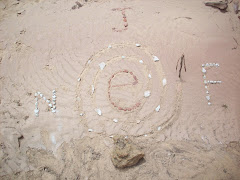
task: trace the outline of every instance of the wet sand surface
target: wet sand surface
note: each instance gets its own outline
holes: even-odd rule
[[[177,179],[239,179],[240,145],[240,100],[240,62],[240,20],[234,11],[231,2],[226,13],[205,5],[199,0],[189,1],[162,1],[156,0],[144,1],[140,0],[124,1],[117,0],[79,1],[81,7],[73,1],[42,0],[34,1],[25,0],[21,1],[0,1],[0,140],[1,148],[0,179]],[[126,135],[142,148],[145,158],[136,166],[122,170],[117,169],[113,166],[110,156],[113,146],[112,136],[117,134]],[[206,67],[206,80],[221,81],[220,84],[204,84],[202,65],[208,63],[218,63],[219,67]],[[177,60],[185,54],[186,72],[182,71],[180,80],[176,70]],[[53,98],[52,90],[56,90],[56,113],[52,113],[46,101]],[[34,114],[36,92],[41,92],[47,100],[38,96],[39,117]],[[147,91],[151,94],[147,97],[143,97]],[[104,67],[100,69],[99,63],[104,63]],[[154,55],[160,60],[154,62]],[[212,105],[208,105],[207,95]],[[97,112],[101,111],[101,117]]]

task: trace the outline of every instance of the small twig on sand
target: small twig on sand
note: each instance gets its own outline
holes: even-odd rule
[[[180,61],[180,68],[179,68],[179,78],[181,78],[181,70],[182,70],[182,67],[184,62],[184,68],[186,73],[186,64],[185,64],[185,57],[184,54],[182,54],[181,58],[178,59],[178,61],[177,61],[177,65],[176,65],[176,72],[178,68],[178,63],[179,63],[179,61]],[[180,61],[181,60],[181,61]]]
[[[178,17],[173,20],[176,20],[182,18],[188,19],[191,20],[193,18],[189,17]]]

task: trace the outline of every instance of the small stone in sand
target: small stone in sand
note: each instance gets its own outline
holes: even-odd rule
[[[139,150],[139,148],[135,145],[128,139],[124,138],[124,136],[117,135],[113,137],[115,147],[114,148],[111,155],[111,159],[115,167],[119,168],[123,168],[132,166],[137,164],[141,158],[142,159],[144,157],[144,153],[143,152]]]

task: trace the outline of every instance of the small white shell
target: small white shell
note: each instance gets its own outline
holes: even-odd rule
[[[99,109],[95,109],[95,110],[100,117],[102,114],[101,110]]]
[[[35,97],[39,96],[38,95],[38,93],[35,93]]]
[[[56,110],[54,109],[52,109],[52,113],[56,113]]]
[[[207,94],[209,94],[209,91],[206,91]]]
[[[206,64],[207,68],[209,65],[207,62]]]
[[[35,102],[35,106],[38,106],[38,102]]]
[[[51,91],[54,93],[56,93],[56,90]]]
[[[34,111],[36,115],[37,114],[39,113],[39,109],[35,109]]]
[[[205,86],[205,89],[209,88],[207,87],[209,86]]]
[[[107,65],[103,62],[102,61],[99,65],[99,66],[102,71],[105,67]]]
[[[151,74],[149,74],[148,77],[151,78],[152,78]]]
[[[147,137],[147,134],[143,135],[146,137]]]
[[[165,77],[162,82],[163,84],[164,87],[167,83],[167,81]]]
[[[119,121],[117,119],[113,119],[113,122],[117,123]]]
[[[155,62],[160,60],[159,59],[157,56],[153,56],[153,59]]]
[[[142,65],[143,61],[143,60],[139,60],[139,61]]]
[[[89,132],[93,132],[93,129],[88,129]]]
[[[43,100],[46,101],[46,97],[43,97]]]
[[[78,78],[78,82],[82,81],[81,80],[81,78]]]
[[[49,107],[52,107],[54,105],[50,104],[49,103]]]
[[[206,98],[209,102],[210,99],[210,96],[206,96]]]
[[[159,132],[161,130],[161,126],[159,126],[158,129]]]
[[[160,105],[158,105],[155,110],[155,111],[159,112],[160,108]]]
[[[205,73],[206,73],[206,69],[204,68],[202,68],[202,72]]]
[[[208,102],[208,105],[211,105],[211,102]]]
[[[49,105],[50,101],[50,100],[46,100],[46,101]]]
[[[113,138],[113,135],[110,135],[112,136],[108,136],[111,138]]]
[[[80,112],[80,116],[83,116],[85,114],[81,113]]]
[[[207,84],[207,80],[204,80],[204,84]]]
[[[142,45],[140,44],[136,44],[136,47],[140,47]]]
[[[37,92],[39,96],[41,93],[41,92]]]
[[[111,44],[110,46],[109,44],[108,49],[112,48]]]
[[[206,64],[202,64],[202,67],[206,66],[204,65]]]
[[[40,94],[40,97],[43,97],[43,94]]]
[[[206,79],[206,75],[203,75],[203,78]]]
[[[149,90],[144,92],[144,97],[148,97],[152,94],[151,93]]]
[[[92,94],[93,94],[95,90],[94,85],[91,85],[92,89]]]
[[[122,59],[126,58],[124,57],[126,56],[122,56]]]
[[[92,63],[91,62],[91,60],[88,60],[88,64]]]
[[[56,102],[54,101],[51,103],[54,105],[56,105]]]
[[[53,95],[52,98],[55,99],[56,99],[56,95]]]

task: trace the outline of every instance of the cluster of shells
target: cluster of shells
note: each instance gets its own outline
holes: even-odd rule
[[[206,80],[207,69],[208,69],[212,67],[219,67],[219,64],[217,63],[205,63],[207,64],[202,64],[202,65],[203,81],[205,86],[206,92],[206,98],[209,106],[210,104],[211,106],[211,97],[209,91],[209,84],[220,84],[223,82],[221,81],[216,81],[210,80]]]
[[[99,65],[100,70],[102,71],[106,67],[106,63],[105,62],[101,62]],[[148,98],[151,94],[150,90],[148,90],[144,92],[143,95],[146,98]],[[94,109],[94,111],[100,116],[102,116],[102,110],[99,108]],[[91,94],[93,95],[95,91],[95,89],[94,85],[91,85]],[[154,56],[152,57],[154,62],[156,62],[160,60],[157,56]],[[166,78],[164,78],[162,82],[163,86],[166,86],[167,82]],[[155,109],[156,112],[159,112],[160,110],[160,105],[158,105]],[[114,118],[113,121],[114,123],[118,123],[118,119]],[[136,47],[141,47],[141,44],[136,44],[135,43]],[[148,74],[148,78],[151,79],[152,77],[152,75],[150,74]],[[139,60],[139,63],[143,64],[144,62],[143,60]],[[93,132],[94,130],[92,129],[88,129],[89,132]],[[110,49],[113,47],[110,45],[109,44],[108,49]],[[82,81],[81,80],[81,78],[78,78],[78,82]],[[122,55],[122,59],[124,59],[127,57],[123,56]],[[161,127],[158,127],[159,132],[161,129]],[[88,64],[92,62],[89,59]],[[82,116],[85,114],[81,113],[80,116]]]
[[[48,100],[41,92],[36,92],[35,95],[35,100],[36,100],[35,104],[35,108],[34,112],[36,117],[40,116],[39,115],[38,101],[40,97],[41,98],[46,102],[49,104],[48,105],[51,109],[52,113],[56,113],[56,90],[54,90],[52,91],[53,95],[52,98],[52,103],[49,98]]]

